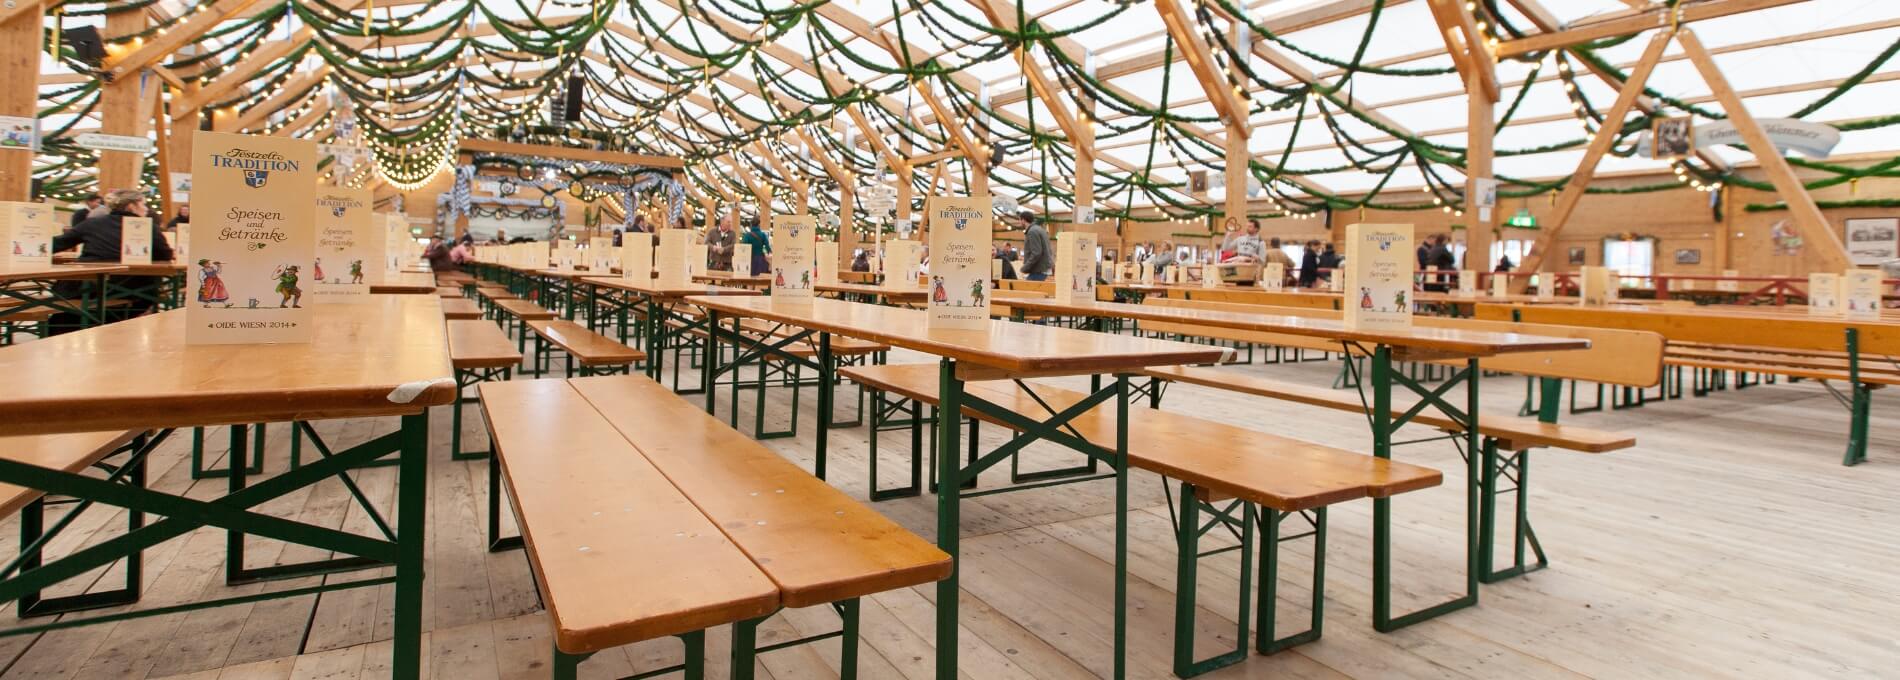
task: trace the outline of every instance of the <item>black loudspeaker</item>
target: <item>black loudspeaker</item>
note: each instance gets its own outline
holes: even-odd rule
[[[567,122],[577,122],[581,121],[582,96],[585,82],[582,77],[574,76],[568,78],[563,113],[563,120]]]
[[[993,168],[1001,165],[1004,160],[1004,149],[999,145],[995,147],[992,147],[989,165]]]
[[[96,67],[101,65],[106,55],[102,38],[97,28],[92,26],[82,26],[63,30],[62,35],[62,41],[65,46],[73,50],[79,59],[85,63]]]
[[[41,178],[33,178],[31,181],[30,196],[29,200],[35,202],[39,201],[43,195],[44,185],[44,180]]]

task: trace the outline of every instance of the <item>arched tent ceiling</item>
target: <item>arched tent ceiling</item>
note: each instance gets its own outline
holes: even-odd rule
[[[1099,214],[1189,217],[1217,212],[1217,202],[1187,192],[1189,172],[1223,166],[1218,115],[1149,2],[1094,0],[644,0],[199,0],[65,2],[47,26],[101,25],[104,12],[138,11],[150,16],[147,32],[112,46],[107,68],[188,34],[191,39],[156,63],[187,86],[170,94],[172,116],[195,105],[247,130],[328,140],[340,99],[352,102],[385,181],[405,187],[423,184],[448,161],[464,136],[584,145],[685,158],[694,191],[750,199],[749,181],[775,186],[781,210],[798,183],[872,182],[891,154],[915,167],[909,180],[927,194],[934,180],[963,192],[991,147],[1003,158],[988,177],[993,191],[1060,212],[1070,207],[1076,157],[1062,118],[1027,82],[1019,53],[1054,87],[1046,94],[1094,124],[1094,195]],[[1401,0],[1208,0],[1183,6],[1226,79],[1245,90],[1252,178],[1286,212],[1359,206],[1429,208],[1413,190],[1424,188],[1449,205],[1462,203],[1466,94],[1424,0]],[[1692,25],[1756,117],[1797,117],[1846,130],[1834,158],[1882,160],[1871,169],[1796,160],[1799,164],[1844,176],[1889,172],[1900,143],[1890,102],[1900,99],[1900,68],[1889,61],[1900,44],[1900,3],[1872,0],[1698,0],[1690,6],[1765,6]],[[1500,63],[1496,173],[1510,195],[1559,190],[1616,92],[1601,74],[1621,76],[1646,42],[1626,35],[1512,55]],[[56,194],[89,187],[92,158],[69,139],[96,126],[97,72],[67,55],[42,62],[41,98],[50,151],[35,168]],[[1475,0],[1481,30],[1507,47],[1520,37],[1602,25],[1656,9],[1642,0]],[[1721,117],[1721,107],[1678,47],[1671,47],[1649,83],[1654,114]],[[552,126],[546,110],[572,76],[586,80],[586,106],[580,123]],[[1721,148],[1687,166],[1695,182],[1736,181],[1726,167],[1751,159],[1746,149]],[[1600,171],[1667,170],[1668,163],[1634,156],[1632,124]],[[812,191],[814,208],[835,206],[834,191]]]

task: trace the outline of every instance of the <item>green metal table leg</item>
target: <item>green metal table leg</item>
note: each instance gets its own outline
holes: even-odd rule
[[[420,677],[425,535],[427,500],[428,417],[426,413],[402,416],[397,508],[397,548],[392,676],[402,680],[414,680]]]
[[[938,517],[937,535],[939,547],[952,557],[952,567],[950,575],[936,584],[936,678],[950,680],[958,678],[960,571],[959,461],[954,453],[960,449],[959,438],[963,384],[956,374],[954,359],[942,358],[939,362],[939,406],[937,413],[938,450],[945,453],[939,456]]]
[[[731,661],[729,670],[732,680],[751,680],[755,677],[756,655],[756,628],[765,617],[735,622],[732,626]]]
[[[1852,399],[1850,405],[1850,428],[1848,445],[1843,460],[1843,466],[1853,466],[1866,461],[1868,448],[1871,388],[1859,380],[1858,328],[1848,328],[1845,333],[1845,347],[1848,359],[1849,376]]]
[[[821,480],[826,479],[826,467],[828,436],[833,407],[833,383],[834,377],[830,333],[820,332],[817,355],[818,388],[817,405],[818,416],[816,430],[814,476]],[[798,388],[795,382],[792,387],[795,400]]]

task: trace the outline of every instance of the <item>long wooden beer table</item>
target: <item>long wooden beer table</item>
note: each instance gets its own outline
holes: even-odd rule
[[[1228,351],[1210,346],[991,320],[980,330],[929,329],[925,311],[825,299],[799,303],[760,297],[691,296],[685,302],[705,309],[716,343],[724,337],[746,348],[736,361],[745,361],[745,355],[784,354],[783,347],[815,336],[820,370],[816,456],[824,461],[832,387],[829,351],[832,335],[844,335],[939,356],[940,400],[936,413],[938,445],[938,545],[954,559],[958,558],[960,489],[964,483],[1032,441],[1041,440],[1062,444],[1114,468],[1116,483],[1116,551],[1114,645],[1114,678],[1125,677],[1127,502],[1126,442],[1129,423],[1128,374],[1146,367],[1214,362]],[[1050,411],[1045,422],[1030,422],[1013,411],[964,392],[964,381],[1113,374],[1115,381],[1062,412]],[[936,586],[936,678],[957,678],[959,575],[956,569]],[[1015,439],[967,467],[960,467],[961,422],[965,408],[1024,426]],[[1116,406],[1118,437],[1114,452],[1105,452],[1069,435],[1064,424],[1112,398]],[[771,343],[742,340],[718,325],[722,315],[760,319],[798,329]],[[721,355],[716,346],[709,351],[703,380],[710,380]],[[705,388],[707,409],[712,413],[716,401],[709,383]]]
[[[1850,394],[1841,399],[1850,417],[1848,440],[1842,464],[1852,466],[1866,461],[1870,431],[1870,415],[1873,384],[1862,381],[1861,365],[1864,359],[1890,361],[1900,355],[1900,320],[1886,318],[1865,320],[1800,315],[1779,311],[1752,311],[1744,306],[1647,307],[1611,306],[1599,307],[1495,304],[1476,306],[1475,317],[1483,319],[1649,331],[1663,335],[1669,342],[1843,353],[1846,359]]]
[[[14,304],[0,305],[0,321],[6,321],[9,316],[40,308],[77,315],[83,326],[93,326],[104,322],[105,308],[104,283],[108,276],[125,274],[129,268],[123,264],[83,264],[57,264],[28,268],[0,270],[0,301],[10,301]],[[94,285],[88,286],[85,293],[76,299],[64,297],[53,284],[60,281],[91,281]]]
[[[1372,455],[1391,459],[1396,431],[1429,405],[1464,429],[1467,470],[1466,585],[1464,596],[1397,617],[1391,614],[1391,498],[1374,498],[1374,627],[1385,633],[1476,604],[1480,572],[1481,496],[1477,485],[1482,475],[1479,384],[1481,358],[1514,353],[1545,352],[1589,348],[1589,340],[1422,326],[1386,331],[1350,329],[1338,318],[1076,300],[1062,303],[1052,298],[1010,299],[1012,312],[1089,318],[1098,325],[1109,319],[1167,322],[1306,337],[1338,343],[1342,353],[1367,355],[1371,362],[1365,378],[1357,382],[1369,390],[1367,405],[1373,440]],[[1465,366],[1433,389],[1392,368],[1393,361],[1464,360]],[[1392,392],[1396,384],[1420,398],[1402,417],[1392,418]],[[1460,409],[1445,398],[1461,382],[1465,387],[1465,404]]]
[[[186,345],[186,311],[165,312],[0,349],[0,371],[13,378],[0,395],[0,436],[131,430],[155,431],[107,480],[35,465],[0,450],[0,482],[76,498],[82,503],[48,532],[55,535],[74,514],[96,503],[165,517],[33,569],[0,572],[0,601],[11,601],[124,558],[134,574],[140,551],[204,526],[227,530],[226,583],[235,584],[392,566],[395,575],[137,610],[0,631],[0,635],[29,634],[55,628],[394,583],[393,678],[417,678],[420,670],[429,407],[450,404],[456,393],[437,296],[384,294],[364,304],[312,305],[312,342],[291,344]],[[225,496],[209,501],[147,489],[141,484],[146,457],[177,428],[230,425],[229,487]],[[380,531],[369,537],[257,513],[256,506],[334,477],[345,484]],[[244,463],[250,424],[287,421],[314,441],[322,459],[248,485]],[[344,451],[331,451],[307,420],[399,415],[401,429]],[[349,475],[350,469],[396,453],[399,479],[393,527],[368,502]],[[304,563],[259,567],[245,567],[243,546],[246,533],[346,555]]]
[[[905,304],[922,304],[926,299],[926,289],[920,285],[885,285],[845,282],[836,283],[819,283],[814,285],[814,290],[820,294],[834,295],[841,299],[894,305]]]

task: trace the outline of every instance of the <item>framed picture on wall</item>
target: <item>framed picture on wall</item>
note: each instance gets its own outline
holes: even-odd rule
[[[1574,266],[1580,266],[1586,264],[1586,249],[1583,247],[1569,247],[1567,253],[1567,264]]]
[[[1865,218],[1845,220],[1846,245],[1853,265],[1876,265],[1889,260],[1900,258],[1900,218]]]
[[[1658,119],[1653,123],[1652,140],[1652,157],[1656,159],[1676,159],[1686,157],[1693,149],[1693,117],[1682,117]]]
[[[1675,263],[1679,265],[1697,265],[1701,263],[1701,254],[1699,249],[1692,249],[1684,248],[1675,250],[1674,259]]]

